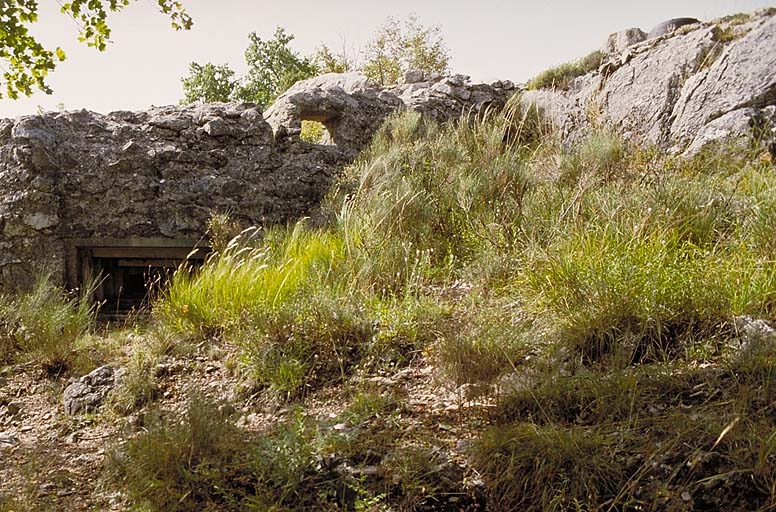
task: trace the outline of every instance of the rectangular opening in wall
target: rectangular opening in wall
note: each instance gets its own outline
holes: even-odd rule
[[[100,283],[94,295],[94,299],[102,303],[101,313],[105,316],[121,316],[147,305],[149,296],[162,287],[178,267],[185,262],[193,269],[199,267],[204,261],[210,249],[199,242],[184,240],[154,239],[89,239],[72,241],[68,266],[68,285],[72,288],[80,287],[87,280],[94,276],[101,276]]]

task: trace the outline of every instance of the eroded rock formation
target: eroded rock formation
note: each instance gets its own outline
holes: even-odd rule
[[[740,15],[708,23],[693,23],[650,39],[637,28],[611,35],[604,48],[608,55],[600,70],[577,78],[566,91],[548,90],[526,91],[520,100],[525,107],[535,106],[545,113],[567,141],[577,140],[592,129],[605,126],[616,130],[638,143],[656,145],[676,153],[692,155],[711,143],[737,138],[747,145],[753,137],[775,154],[776,123],[776,9],[769,9],[750,15]]]

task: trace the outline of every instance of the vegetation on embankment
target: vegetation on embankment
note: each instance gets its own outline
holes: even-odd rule
[[[745,318],[776,320],[776,176],[772,162],[752,152],[724,148],[687,160],[632,146],[609,132],[597,132],[573,148],[564,148],[549,134],[527,133],[519,111],[511,114],[442,128],[407,113],[388,122],[358,162],[348,168],[324,205],[330,221],[320,228],[303,221],[287,229],[246,230],[223,247],[197,274],[180,270],[154,306],[157,328],[180,341],[233,347],[240,354],[235,365],[259,394],[299,406],[287,422],[270,426],[259,436],[241,430],[224,410],[197,398],[183,418],[149,418],[145,431],[116,447],[109,465],[109,484],[148,510],[447,510],[478,506],[491,510],[755,510],[776,507],[776,380],[776,338],[744,336]],[[466,390],[497,405],[460,416],[472,435],[460,448],[463,459],[450,460],[427,429],[403,430],[410,412],[401,397],[357,387],[363,376],[390,376],[422,361],[431,364],[441,384]],[[336,415],[320,418],[304,409],[318,390],[343,385],[350,405]]]

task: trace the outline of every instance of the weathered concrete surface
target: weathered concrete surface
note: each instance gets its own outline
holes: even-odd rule
[[[611,50],[600,70],[575,79],[568,91],[541,90],[525,92],[520,101],[525,108],[536,107],[545,113],[567,142],[574,142],[596,127],[608,126],[641,144],[653,144],[676,153],[694,154],[710,144],[725,140],[760,138],[764,148],[772,147],[776,137],[772,115],[768,109],[776,104],[776,8],[749,15],[684,26],[664,35],[639,42],[640,34],[631,29],[627,33],[611,35],[604,48]],[[630,39],[636,42],[623,48]]]
[[[255,106],[231,104],[216,104],[196,107],[163,107],[140,113],[120,112],[104,115],[87,112],[52,113],[0,121],[0,288],[26,286],[44,267],[61,281],[64,270],[64,242],[73,239],[147,237],[196,240],[204,235],[209,218],[216,212],[230,212],[237,218],[253,224],[280,223],[305,214],[318,204],[338,171],[349,159],[337,146],[316,146],[297,141],[293,144],[276,143],[271,129]]]
[[[357,155],[390,113],[410,107],[440,121],[449,121],[468,113],[503,106],[515,88],[510,82],[470,85],[466,76],[429,77],[414,72],[415,82],[380,89],[360,74],[328,75],[297,83],[264,114],[250,104],[215,104],[200,106],[155,108],[145,112],[116,112],[106,115],[86,111],[55,113],[0,120],[0,291],[28,287],[41,272],[48,270],[59,283],[77,263],[73,247],[76,240],[198,240],[205,235],[207,222],[215,212],[228,212],[243,224],[262,225],[290,222],[315,210],[339,171]],[[298,138],[302,119],[324,122],[335,145],[308,144]]]

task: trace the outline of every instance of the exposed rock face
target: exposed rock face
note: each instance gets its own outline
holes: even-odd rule
[[[701,24],[689,24],[669,33],[622,48],[629,39],[624,35],[611,35],[606,47],[612,50],[600,70],[576,79],[568,91],[542,90],[525,92],[521,100],[524,107],[535,106],[544,112],[569,143],[577,140],[595,127],[610,126],[638,143],[651,144],[690,156],[710,143],[731,139],[749,140],[753,137],[762,141],[765,148],[771,146],[776,137],[772,106],[776,104],[776,10],[765,10],[748,17]]]
[[[200,240],[213,213],[228,212],[245,224],[262,225],[288,222],[314,211],[340,169],[356,156],[390,113],[407,108],[418,110],[441,122],[459,118],[462,114],[502,106],[515,88],[509,83],[471,85],[465,76],[429,77],[415,73],[415,82],[382,89],[360,74],[326,75],[296,84],[263,114],[250,104],[215,104],[200,106],[155,108],[145,112],[116,112],[106,115],[83,111],[0,119],[0,290],[27,288],[44,269],[59,283],[73,282],[72,275],[79,274],[76,240]],[[324,122],[335,145],[310,144],[298,139],[302,119]]]
[[[601,50],[602,51],[607,54],[620,54],[627,49],[627,48],[643,41],[647,38],[647,34],[638,28],[630,28],[610,35]]]
[[[438,122],[449,122],[469,113],[480,114],[489,108],[500,109],[516,89],[510,81],[491,84],[470,84],[468,76],[456,75],[445,77],[438,75],[426,75],[421,71],[410,71],[406,75],[402,84],[387,88],[378,87],[361,73],[328,74],[297,83],[277,99],[265,113],[267,120],[277,135],[283,137],[299,138],[302,120],[313,120],[324,124],[333,142],[352,155],[363,149],[388,115],[399,110],[408,109],[418,111]]]
[[[372,136],[387,116],[401,107],[401,101],[394,95],[378,87],[364,76],[357,73],[336,74],[332,73],[296,83],[287,91],[265,112],[267,120],[279,136],[298,136],[301,130],[301,120],[319,121],[325,126],[334,143],[347,151],[356,152],[367,144]]]

